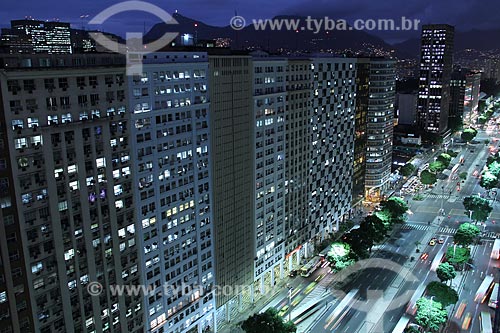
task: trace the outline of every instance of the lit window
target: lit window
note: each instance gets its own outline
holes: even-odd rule
[[[64,211],[68,209],[68,206],[67,201],[63,201],[58,203],[58,209],[60,212]]]

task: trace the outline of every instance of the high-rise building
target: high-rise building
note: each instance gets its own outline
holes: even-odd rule
[[[415,125],[416,120],[417,98],[417,91],[413,92],[409,92],[397,93],[396,96],[395,105],[397,120],[398,125]]]
[[[247,55],[235,55],[217,56],[209,56],[210,128],[212,132],[210,140],[212,162],[211,166],[213,191],[212,208],[214,219],[214,251],[216,270],[216,283],[221,286],[253,286],[254,281],[255,235],[255,211],[254,148],[255,144],[254,135],[253,67],[251,57]],[[216,300],[219,318],[223,321],[229,319],[244,299],[253,300],[252,288],[243,296],[219,294]]]
[[[354,169],[353,170],[353,205],[354,205],[365,199],[365,186],[366,164],[367,125],[367,121],[370,81],[370,61],[358,61],[356,64],[356,94],[355,129]]]
[[[139,285],[141,268],[139,246],[140,229],[136,228],[135,203],[132,191],[135,185],[132,180],[131,121],[126,99],[125,58],[119,55],[96,56],[40,55],[6,55],[2,59],[0,74],[1,97],[0,114],[3,136],[1,162],[9,167],[2,171],[0,199],[4,225],[9,231],[2,246],[2,256],[7,249],[12,256],[12,265],[3,267],[7,285],[14,286],[3,295],[0,289],[0,303],[9,303],[10,317],[2,317],[2,324],[18,316],[21,326],[31,325],[31,332],[143,332],[143,297],[126,296],[112,292],[111,285]],[[87,288],[91,284],[101,283],[94,296]],[[11,310],[17,301],[17,314]],[[25,314],[31,310],[31,319]]]
[[[255,53],[250,56],[210,56],[210,100],[212,141],[215,245],[217,284],[223,286],[249,286],[239,295],[217,297],[217,317],[228,321],[247,300],[251,302],[266,292],[303,258],[312,255],[313,244],[316,239],[336,230],[350,212],[354,149],[355,59],[319,57],[315,58],[287,59]]]
[[[389,184],[392,162],[392,146],[394,119],[395,87],[395,61],[382,58],[358,58],[358,82],[364,82],[368,81],[368,88],[366,85],[358,87],[358,92],[362,92],[357,96],[357,103],[366,108],[366,166],[364,182],[365,190],[364,196],[367,200],[376,201],[382,199],[383,192]]]
[[[452,73],[450,83],[450,95],[449,116],[448,125],[450,129],[455,130],[461,127],[464,114],[464,102],[466,82],[466,70],[460,68],[456,68]]]
[[[312,79],[311,60],[307,58],[290,58],[286,69],[287,99],[285,114],[285,133],[286,137],[285,160],[285,175],[286,179],[285,186],[286,190],[285,201],[286,255],[288,269],[300,264],[303,253],[303,246],[310,238],[312,225],[309,221],[309,211],[310,193],[309,189],[311,145],[310,107],[312,99]]]
[[[454,27],[444,24],[435,24],[433,25],[424,25],[422,29],[419,82],[419,92],[417,108],[417,125],[427,132],[441,134],[447,130],[448,126],[449,105],[450,99],[450,83],[452,68],[452,64],[454,33]]]
[[[311,196],[309,212],[309,221],[312,225],[310,238],[317,236],[324,237],[327,233],[339,231],[339,224],[347,218],[350,212],[352,196],[352,183],[354,159],[355,124],[356,60],[347,58],[319,58],[312,58],[312,95],[310,121],[311,131],[311,138],[310,147],[311,151],[309,191]]]
[[[254,178],[255,187],[253,195],[255,216],[254,227],[255,242],[254,255],[254,280],[259,281],[261,294],[265,292],[264,286],[267,278],[273,287],[277,276],[283,277],[283,262],[285,251],[285,158],[285,118],[286,90],[285,71],[287,64],[287,60],[283,58],[268,57],[254,57],[252,62],[253,66],[253,131],[255,146],[253,150]]]
[[[211,136],[208,91],[208,55],[202,52],[190,53],[154,53],[143,56],[143,72],[141,76],[128,76],[129,97],[132,115],[133,177],[135,181],[133,191],[137,208],[136,223],[141,226],[139,245],[144,284],[152,287],[145,297],[145,330],[149,332],[185,332],[195,329],[199,332],[212,325],[215,303],[213,288],[215,283],[213,239],[212,196],[209,141]]]
[[[472,71],[466,75],[465,91],[464,100],[464,117],[470,118],[474,118],[474,115],[477,113],[478,109],[480,90],[481,73]]]
[[[25,20],[15,20],[11,21],[11,29],[2,29],[2,45],[8,49],[8,53],[14,54],[21,53],[38,53],[61,54],[72,54],[71,33],[70,23],[60,22],[48,22],[37,20],[23,19]]]

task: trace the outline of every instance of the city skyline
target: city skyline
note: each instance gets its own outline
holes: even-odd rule
[[[480,4],[464,2],[459,4],[449,0],[439,2],[431,1],[414,1],[409,3],[403,8],[394,0],[382,4],[369,1],[359,1],[355,3],[347,3],[339,1],[316,3],[311,1],[277,2],[267,3],[263,6],[241,2],[220,1],[215,3],[208,3],[197,0],[192,0],[180,3],[164,3],[157,0],[148,2],[159,6],[170,14],[177,12],[183,15],[210,25],[219,27],[228,26],[231,18],[237,14],[247,18],[248,23],[253,19],[267,19],[282,15],[289,15],[322,17],[327,16],[337,19],[344,19],[351,23],[356,19],[399,19],[403,17],[420,20],[422,24],[437,22],[450,24],[456,26],[458,31],[483,30],[500,29],[500,24],[491,14],[499,4],[492,0]],[[4,9],[0,15],[0,27],[7,27],[9,20],[30,17],[44,21],[57,19],[63,22],[70,22],[74,28],[98,29],[123,36],[127,32],[140,32],[147,31],[160,21],[156,16],[139,12],[118,14],[100,26],[87,25],[88,21],[112,4],[94,4],[81,0],[73,1],[72,6],[63,10],[57,4],[59,0],[51,0],[42,4],[33,0],[28,0],[30,11],[12,1],[3,4]],[[411,38],[418,37],[418,32],[382,31],[366,31],[389,42],[401,42]]]

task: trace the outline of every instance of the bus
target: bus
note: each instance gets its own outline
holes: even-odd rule
[[[403,315],[398,322],[396,326],[393,330],[392,333],[404,333],[406,328],[407,328],[408,324],[410,321],[410,317]]]
[[[492,293],[489,299],[488,306],[495,309],[497,308],[498,299],[498,295],[499,283],[494,283],[494,285]]]
[[[445,255],[445,249],[446,248],[442,247],[440,249],[433,260],[431,264],[431,271],[436,271],[437,267],[442,263]]]
[[[320,266],[322,262],[320,257],[318,256],[316,256],[312,259],[305,265],[300,269],[300,275],[303,277],[308,277]]]
[[[494,242],[491,254],[490,256],[491,258],[496,260],[500,259],[500,239],[496,239]]]
[[[479,323],[480,321],[480,333],[493,333],[491,316],[489,312],[485,311],[482,311],[480,314]]]
[[[478,289],[475,297],[474,300],[476,302],[484,303],[489,293],[493,287],[493,276],[489,275],[487,276],[486,276],[481,284]]]

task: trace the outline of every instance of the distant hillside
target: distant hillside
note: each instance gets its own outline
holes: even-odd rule
[[[312,52],[316,51],[332,49],[337,50],[349,49],[356,50],[365,49],[368,47],[378,47],[390,51],[392,47],[379,38],[362,31],[347,30],[345,31],[333,31],[328,33],[324,32],[317,34],[311,31],[302,30],[298,32],[285,30],[277,31],[273,31],[269,29],[261,31],[256,31],[252,25],[246,27],[241,30],[237,31],[228,26],[224,27],[211,26],[199,21],[196,21],[178,14],[172,16],[180,23],[177,25],[168,25],[164,23],[158,23],[143,37],[147,41],[155,40],[162,36],[165,32],[179,32],[182,34],[187,33],[196,35],[198,39],[231,38],[233,48],[245,48],[252,47],[270,50],[282,49],[308,51]],[[305,20],[305,17],[291,16],[279,16],[274,19],[286,18],[291,19],[300,19]]]
[[[474,49],[482,51],[494,50],[495,49],[500,49],[500,30],[487,30],[485,31],[475,30],[464,32],[459,31],[455,33],[455,39],[454,52],[460,52],[466,49]],[[405,52],[415,57],[419,57],[420,47],[420,38],[414,38],[392,46],[400,52]]]

